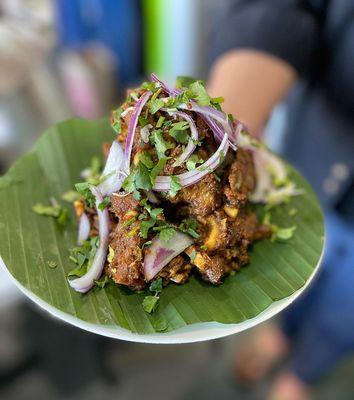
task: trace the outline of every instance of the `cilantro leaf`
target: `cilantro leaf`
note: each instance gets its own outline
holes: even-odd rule
[[[154,130],[152,133],[151,137],[155,146],[159,159],[164,158],[165,156],[165,152],[169,149],[174,148],[173,143],[168,141],[163,138],[163,135],[161,130]]]
[[[87,207],[93,208],[95,205],[95,198],[90,189],[90,184],[87,182],[83,182],[75,184],[75,188],[79,194],[81,194],[85,201],[85,203],[89,206]]]
[[[175,197],[177,193],[182,187],[182,186],[179,181],[179,178],[176,176],[171,175],[170,178],[170,187],[169,194],[171,197]]]
[[[165,104],[163,100],[162,102],[162,99],[157,98],[155,99],[151,99],[149,103],[149,109],[151,114],[154,114],[161,109]]]
[[[143,301],[142,306],[145,312],[149,313],[150,314],[154,312],[156,310],[158,301],[159,299],[158,297],[152,296],[148,295],[150,296],[146,296]]]
[[[160,278],[153,281],[152,282],[149,287],[149,290],[152,292],[156,292],[156,294],[157,294],[162,292],[163,285],[162,287],[162,278]]]
[[[152,185],[154,185],[156,178],[160,173],[163,169],[167,161],[167,158],[165,157],[161,158],[160,158],[158,162],[152,169],[150,173],[150,177]]]
[[[69,190],[61,195],[61,199],[69,203],[73,203],[75,201],[80,199],[81,197],[81,195],[77,192],[73,190]]]
[[[135,179],[136,171],[132,171],[124,180],[122,186],[125,191],[129,193],[133,192],[135,189]]]
[[[165,122],[165,118],[164,116],[160,116],[156,125],[157,128],[161,128],[163,124],[164,120]]]
[[[148,169],[143,163],[139,162],[137,170],[136,170],[134,182],[135,184],[135,189],[151,190],[152,186],[149,171]]]
[[[148,169],[152,169],[154,167],[154,163],[152,159],[150,154],[146,151],[145,151],[139,154],[139,161],[145,165]]]
[[[185,121],[179,121],[181,122],[173,123],[169,132],[170,136],[171,136],[179,143],[184,144],[188,143],[188,141],[190,137],[186,131],[189,129],[189,123]]]
[[[176,229],[171,227],[166,227],[160,231],[159,236],[161,239],[162,240],[167,242],[168,241],[173,238],[173,237],[176,233]]]
[[[191,94],[193,99],[195,99],[200,106],[209,106],[210,104],[210,98],[202,82],[201,81],[197,81],[192,83],[189,87],[189,91]]]
[[[156,220],[152,218],[149,219],[145,221],[142,221],[140,225],[140,236],[145,239],[148,237],[148,233],[149,229],[153,227],[155,224]]]
[[[197,79],[192,77],[186,76],[178,76],[176,80],[176,87],[180,89],[184,88],[188,88],[191,84],[197,81]]]
[[[295,226],[292,226],[288,228],[278,228],[274,230],[272,237],[273,240],[284,241],[286,241],[290,239],[293,235],[296,228]]]
[[[120,107],[112,112],[111,125],[114,130],[117,134],[120,134],[121,132],[122,127],[121,122],[121,115],[123,111],[124,110]]]
[[[103,288],[108,284],[110,280],[108,276],[106,275],[102,276],[99,280],[96,280],[94,281],[96,285],[97,286],[102,289]]]
[[[57,264],[58,265],[55,261],[51,260],[46,262],[48,263],[47,264],[49,268],[53,269],[57,268]]]
[[[36,203],[32,208],[32,209],[36,214],[44,216],[50,216],[55,218],[59,217],[60,213],[61,206],[59,205],[51,206],[53,205],[45,205],[41,203]]]
[[[166,330],[168,325],[168,324],[164,316],[162,315],[157,318],[157,319],[152,322],[152,324],[154,328],[157,332],[162,332]]]
[[[110,197],[108,196],[106,196],[103,200],[98,206],[99,210],[103,211],[110,203]]]
[[[192,171],[196,169],[196,165],[205,162],[196,154],[194,154],[190,156],[186,163],[187,169],[190,171]]]
[[[141,115],[139,115],[138,119],[139,123],[142,128],[146,126],[146,124],[147,126],[149,122],[147,118],[146,118]]]

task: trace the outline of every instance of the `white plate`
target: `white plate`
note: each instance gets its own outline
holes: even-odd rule
[[[9,272],[0,255],[0,265],[8,274],[11,279],[20,290],[29,298],[40,307],[55,317],[79,328],[93,333],[111,338],[134,342],[144,343],[165,344],[174,344],[200,342],[219,338],[235,334],[255,326],[269,319],[277,314],[292,303],[296,298],[300,296],[312,281],[316,274],[320,266],[323,257],[325,245],[324,246],[320,259],[316,267],[304,286],[289,296],[273,303],[265,310],[255,317],[237,324],[223,324],[214,322],[194,324],[171,332],[142,335],[130,332],[129,330],[115,326],[110,327],[86,322],[59,310],[42,300],[20,284]]]

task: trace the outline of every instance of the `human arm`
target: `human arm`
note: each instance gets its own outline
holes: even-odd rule
[[[275,105],[285,97],[289,89],[298,77],[307,74],[315,62],[316,52],[319,41],[320,24],[315,13],[311,12],[304,7],[302,2],[294,0],[284,0],[280,3],[275,0],[238,0],[233,3],[226,16],[214,34],[211,58],[213,63],[208,86],[211,95],[216,96],[222,95],[225,99],[224,107],[248,125],[251,132],[257,134],[261,131]]]

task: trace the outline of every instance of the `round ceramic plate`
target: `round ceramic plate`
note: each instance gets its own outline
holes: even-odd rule
[[[117,326],[104,326],[97,324],[86,322],[61,311],[45,302],[23,286],[9,274],[10,278],[17,287],[31,300],[41,308],[55,317],[77,327],[89,332],[111,338],[140,343],[163,344],[178,344],[199,342],[216,339],[239,333],[266,321],[280,312],[292,303],[295,299],[301,295],[314,278],[320,266],[321,258],[320,261],[304,286],[291,295],[283,299],[274,302],[266,309],[255,317],[237,324],[223,324],[215,322],[198,323],[181,328],[171,332],[149,334],[141,335]],[[8,274],[8,270],[0,257],[0,265]]]
[[[215,286],[208,284],[195,274],[183,285],[170,284],[162,291],[157,311],[150,315],[143,311],[142,302],[147,293],[136,293],[123,286],[111,282],[102,289],[96,287],[85,295],[74,292],[68,284],[67,273],[75,267],[69,259],[69,249],[76,244],[77,224],[70,204],[66,204],[69,210],[69,220],[64,230],[59,228],[53,218],[37,215],[31,210],[35,203],[48,203],[51,197],[58,199],[79,180],[80,171],[89,165],[92,156],[100,155],[103,141],[113,141],[113,134],[108,123],[104,121],[71,120],[53,127],[41,137],[31,152],[18,160],[5,176],[0,179],[0,254],[4,268],[18,287],[33,301],[56,317],[85,330],[117,339],[154,343],[185,343],[212,339],[236,333],[262,322],[278,313],[303,292],[317,271],[324,248],[324,226],[323,215],[315,195],[306,181],[289,165],[289,176],[304,193],[299,196],[293,197],[289,203],[271,209],[271,222],[281,227],[296,227],[293,236],[285,242],[259,241],[250,248],[251,262],[233,276],[226,277],[221,285]],[[264,210],[258,206],[255,211],[261,214]]]

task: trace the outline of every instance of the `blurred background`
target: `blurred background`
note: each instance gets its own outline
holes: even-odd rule
[[[73,116],[95,118],[107,116],[110,110],[124,98],[126,88],[138,84],[153,71],[171,83],[177,75],[189,75],[203,78],[207,76],[207,61],[208,42],[212,26],[227,5],[227,0],[0,0],[0,173],[5,172],[7,168],[18,156],[27,151],[41,132],[54,123]],[[112,341],[79,331],[49,317],[30,304],[7,279],[0,269],[0,399],[115,399],[216,399],[263,399],[268,382],[254,388],[240,388],[233,377],[232,362],[237,352],[238,336],[206,343],[175,346],[144,345]],[[315,387],[315,399],[354,399],[354,360],[348,360]],[[267,139],[272,147],[280,146],[285,110],[279,105],[271,119]]]

